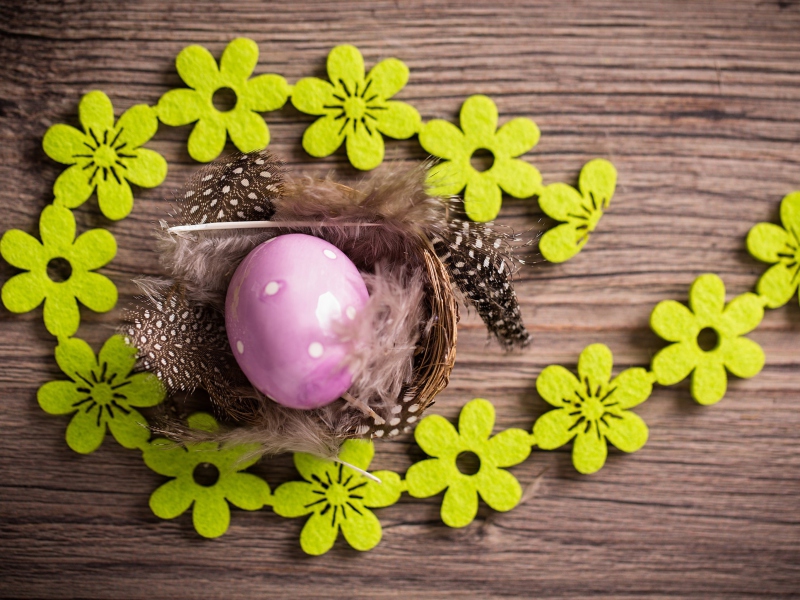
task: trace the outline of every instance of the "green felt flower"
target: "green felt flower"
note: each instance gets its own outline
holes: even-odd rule
[[[117,288],[107,277],[90,271],[103,266],[112,260],[116,253],[115,238],[106,230],[96,229],[85,232],[75,239],[76,225],[72,211],[59,206],[49,205],[43,211],[40,218],[40,242],[30,235],[19,230],[7,230],[0,241],[0,253],[12,266],[29,271],[10,278],[2,288],[2,300],[7,309],[16,313],[25,313],[35,308],[44,301],[44,322],[48,331],[56,337],[71,336],[78,330],[80,315],[76,299],[93,311],[104,312],[111,310],[117,302]],[[56,266],[59,261],[68,263],[70,272],[62,282],[54,271],[53,279],[48,273],[48,266]]]
[[[273,510],[283,517],[297,517],[311,515],[303,527],[300,538],[301,547],[309,555],[322,555],[333,546],[340,528],[348,543],[357,550],[366,551],[376,546],[382,537],[381,525],[377,518],[368,508],[386,507],[397,502],[402,490],[402,483],[398,474],[387,471],[380,471],[373,473],[382,483],[374,482],[344,464],[321,459],[309,454],[295,453],[294,459],[295,466],[305,481],[296,481],[283,484],[276,489],[273,500]],[[348,440],[343,445],[338,458],[366,471],[375,453],[372,442],[360,440]]]
[[[577,378],[564,367],[556,365],[547,366],[536,380],[537,391],[544,400],[556,408],[538,418],[533,429],[534,437],[539,448],[550,450],[557,448],[574,439],[572,458],[575,467],[580,473],[591,474],[603,467],[607,457],[607,441],[624,452],[636,452],[647,442],[648,429],[644,421],[629,409],[645,401],[652,393],[652,377],[644,368],[629,368],[611,380],[613,357],[608,347],[602,344],[594,344],[585,348],[579,357]]]
[[[474,521],[478,508],[478,493],[493,510],[508,511],[515,507],[521,499],[522,489],[515,477],[501,467],[509,467],[522,462],[529,456],[531,449],[531,435],[520,429],[508,429],[490,438],[495,421],[495,410],[491,403],[483,399],[475,399],[466,404],[460,414],[458,431],[443,417],[435,415],[424,418],[415,430],[416,443],[432,458],[413,464],[405,474],[409,494],[415,497],[423,498],[435,495],[446,489],[441,509],[442,520],[450,527],[463,527]],[[472,453],[481,461],[477,472],[470,474],[461,473],[456,460],[464,453]]]
[[[121,336],[114,335],[107,340],[96,357],[89,345],[83,340],[75,338],[62,339],[55,351],[56,361],[63,372],[70,377],[72,381],[50,381],[38,389],[38,402],[44,411],[57,415],[75,413],[66,431],[66,442],[74,451],[85,454],[91,453],[100,446],[108,429],[119,443],[126,448],[142,448],[147,442],[150,435],[146,419],[133,407],[153,407],[165,398],[165,390],[157,377],[148,373],[132,373],[136,360],[136,348],[127,344]]]
[[[419,135],[420,143],[426,151],[435,156],[445,159],[430,170],[428,180],[432,187],[431,193],[437,195],[455,195],[465,189],[464,200],[466,213],[472,220],[483,222],[493,220],[500,211],[503,191],[514,197],[525,198],[535,194],[541,189],[541,175],[537,169],[522,160],[515,158],[531,150],[539,140],[540,131],[534,122],[526,118],[514,118],[497,130],[498,113],[495,103],[488,97],[474,94],[465,101],[460,112],[461,129],[444,120],[432,120],[423,127]],[[477,151],[489,151],[493,157],[492,166],[484,171],[476,170],[470,160]]]
[[[174,478],[155,490],[150,498],[149,505],[155,515],[163,519],[172,519],[178,517],[191,507],[194,527],[199,534],[207,538],[219,537],[227,531],[230,523],[230,510],[228,502],[244,510],[258,510],[270,501],[270,489],[265,481],[253,474],[241,472],[258,461],[257,445],[251,444],[232,446],[222,446],[215,442],[203,442],[189,443],[184,448],[164,439],[156,439],[145,447],[143,454],[144,460],[148,467],[159,474]],[[195,413],[187,419],[189,427],[196,430],[212,432],[218,429],[218,424],[209,414]]]
[[[208,50],[196,44],[181,50],[176,60],[177,72],[190,89],[178,89],[169,91],[160,98],[156,108],[160,121],[172,126],[184,125],[197,121],[188,141],[188,152],[193,159],[202,162],[213,161],[223,150],[227,134],[239,151],[248,152],[264,149],[270,141],[269,130],[263,118],[257,113],[277,110],[285,104],[291,89],[283,77],[271,73],[250,78],[257,64],[259,53],[257,44],[252,39],[236,38],[225,48],[219,66]],[[235,105],[230,110],[220,111],[214,105],[214,93],[227,89],[235,94]]]
[[[100,209],[107,218],[117,220],[124,218],[132,211],[133,195],[129,182],[142,187],[156,187],[164,181],[167,171],[167,163],[161,155],[141,146],[153,137],[157,130],[158,122],[154,109],[145,105],[136,105],[125,112],[115,124],[112,103],[103,92],[94,91],[82,97],[79,106],[79,117],[83,132],[66,124],[56,124],[47,130],[43,142],[44,151],[54,160],[71,166],[58,177],[54,185],[55,204],[74,209],[87,200],[96,188]]]
[[[759,223],[751,229],[747,238],[747,247],[752,256],[759,260],[773,264],[760,279],[757,286],[758,293],[766,299],[766,305],[771,308],[777,308],[787,303],[797,291],[800,283],[800,192],[795,192],[786,196],[782,201],[780,211],[783,227],[768,223]]]
[[[568,185],[561,183],[552,184],[544,188],[539,197],[539,204],[544,213],[554,219],[565,222],[545,233],[540,242],[540,250],[545,259],[554,263],[567,261],[579,252],[587,242],[603,214],[608,207],[615,190],[617,175],[616,170],[610,162],[602,159],[593,159],[582,168],[579,178],[579,191]]]
[[[384,158],[384,143],[382,135],[404,140],[419,132],[420,116],[416,109],[406,103],[388,100],[403,88],[408,81],[409,71],[405,63],[393,58],[384,60],[374,66],[366,76],[362,54],[354,46],[342,45],[332,49],[327,60],[327,71],[330,82],[311,77],[302,79],[296,84],[292,93],[292,104],[302,112],[313,115],[322,115],[305,132],[302,140],[303,148],[313,157],[326,157],[336,151],[346,139],[347,155],[352,165],[361,170],[369,170],[378,166]]]
[[[763,318],[764,304],[761,298],[751,293],[742,294],[726,305],[724,284],[716,274],[705,274],[694,280],[689,293],[689,308],[678,302],[670,300],[660,302],[652,312],[650,322],[652,329],[662,338],[673,343],[657,353],[652,362],[652,369],[659,384],[670,385],[680,382],[692,373],[691,392],[696,402],[706,405],[718,402],[725,395],[727,384],[726,370],[739,377],[748,378],[760,373],[765,361],[764,352],[758,344],[742,336],[756,328]]]

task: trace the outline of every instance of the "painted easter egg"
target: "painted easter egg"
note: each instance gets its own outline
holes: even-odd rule
[[[225,313],[227,334],[234,355],[244,373],[255,388],[279,403],[292,408],[310,409],[325,405],[339,398],[352,384],[352,375],[343,363],[348,351],[331,329],[335,321],[353,320],[368,300],[368,292],[358,269],[341,250],[324,240],[304,234],[288,234],[271,239],[255,248],[239,265],[228,288]]]

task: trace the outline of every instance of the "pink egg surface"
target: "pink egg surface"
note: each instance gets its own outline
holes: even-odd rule
[[[310,409],[325,405],[339,398],[352,384],[352,375],[343,364],[348,349],[338,342],[330,327],[333,321],[353,320],[368,300],[368,292],[358,269],[341,250],[324,240],[304,234],[288,234],[273,238],[255,248],[239,265],[228,288],[225,315],[227,335],[236,360],[253,386],[280,404],[297,409]]]

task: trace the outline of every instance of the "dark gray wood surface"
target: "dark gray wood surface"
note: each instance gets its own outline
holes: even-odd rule
[[[546,182],[574,182],[583,163],[597,155],[611,159],[619,170],[619,186],[611,208],[583,253],[561,267],[539,262],[522,271],[517,287],[535,344],[523,354],[507,356],[489,344],[475,315],[463,318],[453,379],[432,411],[451,417],[472,397],[488,397],[498,409],[498,428],[528,427],[547,408],[534,389],[535,376],[548,364],[574,365],[583,346],[600,341],[612,347],[618,366],[646,365],[662,344],[648,328],[649,311],[662,298],[685,299],[690,282],[703,271],[721,274],[731,295],[751,290],[765,267],[747,256],[743,238],[755,222],[777,219],[780,199],[800,186],[800,10],[796,1],[664,2],[324,2],[12,1],[0,2],[0,224],[33,232],[61,166],[44,156],[40,140],[51,123],[77,123],[77,102],[90,89],[105,90],[119,112],[181,85],[173,59],[186,44],[203,44],[217,56],[236,35],[252,37],[262,50],[257,73],[279,72],[292,82],[309,75],[323,76],[327,51],[340,42],[359,46],[368,65],[392,55],[408,63],[412,78],[398,97],[417,106],[423,117],[455,120],[461,103],[469,94],[486,93],[496,100],[503,120],[524,115],[538,122],[543,138],[527,159],[540,169]],[[509,513],[496,514],[482,507],[477,521],[463,530],[450,530],[438,521],[439,498],[403,501],[378,513],[384,527],[384,541],[371,553],[357,553],[341,541],[323,558],[306,558],[297,544],[303,520],[283,520],[268,510],[252,513],[234,511],[230,532],[216,541],[203,540],[193,532],[189,514],[167,523],[151,515],[147,496],[165,479],[147,469],[137,452],[124,450],[110,439],[94,455],[77,456],[63,442],[67,419],[45,415],[34,400],[37,386],[59,375],[40,309],[19,317],[0,310],[0,596],[42,598],[450,598],[677,598],[779,598],[800,595],[800,309],[797,301],[768,315],[752,337],[766,350],[767,364],[759,377],[731,382],[729,394],[715,407],[699,407],[690,398],[687,384],[657,390],[637,411],[650,425],[650,442],[634,456],[612,451],[605,469],[592,477],[579,476],[571,467],[569,451],[538,452],[513,471],[527,489],[525,503]],[[189,128],[162,127],[150,145],[170,161],[167,182],[155,190],[138,190],[132,216],[113,225],[100,216],[94,198],[76,211],[80,228],[107,227],[118,237],[119,255],[105,271],[119,285],[122,307],[133,293],[132,276],[160,272],[151,245],[151,224],[166,211],[165,198],[197,167],[185,152]],[[311,118],[289,107],[267,115],[273,147],[295,170],[321,174],[334,167],[344,179],[357,177],[341,152],[326,160],[310,159],[299,144]],[[505,200],[500,221],[526,231],[550,227],[534,200]],[[422,456],[409,437],[379,445],[374,467],[402,470]],[[101,316],[83,310],[79,335],[98,347],[119,321],[119,309]],[[274,486],[295,476],[290,459],[284,456],[255,468]],[[387,142],[387,160],[416,161],[426,156],[415,140]],[[3,262],[2,281],[16,272]]]

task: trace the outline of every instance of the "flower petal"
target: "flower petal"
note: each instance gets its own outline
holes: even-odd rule
[[[79,301],[88,308],[96,312],[107,312],[114,308],[118,298],[117,289],[111,280],[104,276],[93,272],[89,272],[73,276],[74,283],[71,289]],[[47,310],[47,302],[44,309]],[[77,314],[77,305],[75,310]]]
[[[39,306],[45,298],[48,280],[44,274],[36,272],[37,273],[21,273],[10,278],[2,287],[2,303],[11,313],[25,313]]]
[[[310,516],[302,530],[300,537],[300,541],[301,547],[306,554],[317,556],[325,553],[332,548],[336,540],[338,533],[338,526],[332,524],[330,516],[315,513]]]
[[[120,220],[129,215],[132,209],[134,200],[132,191],[128,183],[124,178],[118,182],[113,176],[106,179],[97,177],[97,189],[98,203],[101,211],[105,216],[111,220]]]
[[[342,446],[338,457],[342,460],[364,470],[367,470],[374,455],[374,446],[372,442],[368,440],[351,439],[353,440],[346,440]]]
[[[473,172],[468,178],[464,199],[465,210],[470,219],[477,222],[485,222],[494,220],[499,213],[502,202],[502,195],[500,187],[494,182],[492,178],[484,173]]]
[[[108,230],[102,229],[94,229],[85,232],[77,238],[71,250],[66,257],[73,266],[73,270],[77,269],[86,270],[94,270],[106,265],[116,256],[117,247],[116,240]]]
[[[176,68],[181,79],[191,88],[207,91],[216,89],[219,79],[219,73],[215,59],[206,48],[198,45],[192,45],[183,49],[176,58]]]
[[[396,139],[406,139],[418,132],[421,126],[421,119],[417,110],[412,106],[404,102],[390,101],[385,103],[385,110],[373,111],[377,118],[377,129],[383,134]]]
[[[722,313],[725,303],[725,288],[724,284],[719,276],[712,274],[704,274],[695,279],[689,291],[689,302],[692,312],[700,318],[706,320],[712,320],[718,317]]]
[[[131,159],[123,159],[126,168],[122,173],[126,179],[132,183],[141,187],[150,188],[160,185],[164,180],[167,174],[167,163],[163,156],[156,152],[145,148],[140,148],[134,152],[137,158]]]
[[[495,410],[492,404],[484,399],[474,399],[466,404],[461,410],[459,418],[459,434],[461,439],[471,447],[476,446],[480,446],[486,442],[491,434],[495,421]]]
[[[64,124],[55,124],[47,130],[43,139],[43,148],[46,154],[52,159],[63,164],[73,164],[77,162],[75,155],[80,154],[87,154],[91,153],[89,148],[84,143],[86,137],[84,133],[71,126]]]
[[[518,159],[498,158],[490,170],[491,175],[506,193],[517,198],[527,198],[533,196],[540,190],[542,179],[540,172],[534,167],[528,163]]]
[[[608,207],[615,190],[617,178],[617,172],[612,163],[603,159],[594,159],[585,164],[582,169],[579,178],[579,188],[584,196],[592,198],[597,207],[604,209]]]
[[[55,350],[55,359],[60,369],[77,383],[83,384],[83,377],[89,377],[91,372],[98,364],[94,353],[88,343],[81,339],[77,338],[61,339]]]
[[[355,549],[361,551],[367,551],[373,548],[380,542],[382,535],[382,531],[380,523],[376,516],[369,510],[363,507],[358,507],[359,512],[352,508],[346,511],[347,517],[342,521],[340,526],[346,540]]]
[[[236,38],[228,44],[223,52],[220,62],[219,71],[226,80],[234,82],[237,81],[243,81],[249,78],[255,68],[258,61],[259,53],[258,45],[252,39],[246,38]]]
[[[500,512],[505,512],[514,508],[520,502],[522,495],[522,489],[517,479],[510,473],[503,469],[487,469],[484,473],[483,469],[479,476],[478,491],[485,502],[493,509]]]
[[[444,523],[450,527],[457,528],[463,527],[472,522],[477,514],[478,506],[478,494],[473,479],[466,477],[462,477],[452,482],[445,493],[441,509],[441,517]]]
[[[772,308],[778,308],[784,305],[791,299],[798,287],[798,282],[800,282],[800,265],[790,267],[785,263],[781,262],[774,265],[767,270],[758,281],[757,287],[757,291],[759,295],[766,299],[767,307]]]
[[[76,410],[75,403],[79,402],[87,397],[86,394],[78,391],[78,387],[73,381],[50,381],[41,386],[37,393],[37,399],[40,406],[45,412],[55,415],[59,415],[71,413]]]
[[[543,370],[537,378],[536,383],[536,389],[539,394],[545,401],[553,406],[561,407],[570,402],[574,399],[576,390],[580,388],[580,383],[573,373],[562,366],[558,365],[550,365]]]
[[[310,483],[303,481],[292,481],[280,485],[275,491],[272,498],[272,504],[274,512],[283,517],[291,518],[303,516],[312,512],[321,505],[320,500],[324,500],[325,496],[315,493],[315,486]]]
[[[599,470],[605,463],[607,456],[607,447],[605,437],[598,438],[597,432],[593,429],[588,433],[579,433],[573,446],[572,457],[573,464],[578,471],[583,474],[591,474]]]
[[[498,156],[517,157],[529,151],[538,143],[540,136],[540,131],[537,125],[532,120],[525,118],[516,118],[507,122],[496,132],[495,139],[492,150]]]
[[[785,251],[787,245],[791,240],[790,234],[784,229],[772,223],[759,223],[749,230],[746,241],[748,252],[755,258],[763,262],[772,263],[778,262],[780,259],[779,253]]]
[[[146,465],[153,471],[162,475],[174,477],[178,476],[189,468],[193,469],[195,468],[187,463],[188,454],[187,450],[166,439],[156,439],[143,449],[143,459]]]
[[[780,209],[781,220],[786,230],[794,232],[794,236],[800,235],[800,192],[793,192],[783,198]]]
[[[533,428],[533,432],[534,438],[538,447],[544,450],[552,450],[562,446],[567,443],[575,436],[577,431],[574,427],[578,417],[569,415],[567,410],[562,408],[550,411],[540,416],[536,421]]]
[[[489,97],[482,95],[472,95],[463,103],[460,113],[460,122],[461,128],[472,147],[477,148],[481,147],[490,148],[497,128],[498,113],[496,105]]]
[[[245,510],[259,510],[268,502],[271,496],[269,486],[266,481],[253,474],[247,473],[233,473],[218,484],[220,490],[228,501],[239,508]]]
[[[651,313],[650,320],[651,327],[658,336],[668,341],[675,342],[694,339],[698,332],[695,315],[682,303],[671,300],[666,300],[658,303]]]
[[[55,205],[48,205],[41,213],[39,226],[40,234],[45,249],[50,256],[62,256],[69,252],[75,239],[76,225],[73,213],[64,207]]]
[[[748,333],[756,328],[762,320],[764,315],[764,309],[762,301],[756,294],[750,293],[745,293],[733,299],[725,308],[723,314],[723,318],[727,321],[730,331],[736,335],[742,335]]]
[[[202,536],[208,538],[215,538],[224,534],[228,529],[230,522],[230,508],[222,495],[208,494],[196,499],[192,512],[193,524],[196,531]]]
[[[577,254],[581,250],[588,240],[589,236],[585,228],[579,231],[574,223],[569,222],[560,225],[546,232],[540,241],[539,245],[539,249],[545,259],[552,263],[560,263],[568,260]]]
[[[459,436],[452,424],[443,417],[439,415],[432,415],[422,419],[414,432],[416,442],[425,453],[434,457],[459,453],[461,446]]]
[[[189,137],[188,144],[188,150],[191,157],[198,162],[209,162],[217,158],[224,148],[226,139],[226,129],[223,120],[217,115],[205,115],[200,118]]]
[[[76,208],[85,202],[91,195],[95,188],[95,184],[88,181],[92,171],[83,170],[79,165],[73,165],[60,174],[54,184],[53,190],[56,203],[67,208]]]
[[[101,419],[99,425],[95,410],[88,412],[80,411],[75,414],[68,426],[66,432],[66,440],[69,447],[74,451],[83,454],[88,454],[96,450],[101,444],[105,436],[106,430],[106,424]]]
[[[117,388],[116,392],[122,395],[129,405],[137,407],[149,407],[156,406],[166,398],[166,391],[160,380],[154,375],[150,373],[137,373],[128,376],[126,380],[127,385]]]
[[[727,386],[727,377],[722,360],[708,360],[697,365],[692,376],[691,389],[691,393],[694,399],[699,403],[705,405],[713,404],[721,400],[725,394]]]
[[[363,58],[359,50],[355,47],[351,45],[341,45],[333,48],[329,54],[327,60],[327,72],[330,81],[335,84],[341,81],[351,95],[355,93],[356,84],[362,85],[364,81],[364,65]]]
[[[366,99],[374,95],[386,101],[400,91],[408,83],[409,73],[409,68],[401,61],[394,58],[389,58],[378,63],[371,69],[366,78],[366,81],[369,86],[365,95]]]
[[[172,519],[184,513],[191,506],[194,499],[194,487],[187,481],[183,479],[176,479],[167,482],[155,490],[151,495],[149,501],[149,505],[153,513],[158,517],[162,519]]]
[[[444,161],[435,165],[429,170],[427,178],[427,183],[430,187],[430,194],[435,195],[448,196],[457,194],[465,187],[467,180],[467,172],[461,161]]]
[[[723,359],[725,367],[733,374],[738,377],[745,378],[751,378],[761,371],[765,362],[765,356],[761,347],[755,342],[747,338],[742,337],[734,340],[724,346],[724,350]]]
[[[140,104],[132,107],[123,113],[119,119],[116,126],[116,131],[119,132],[118,142],[128,144],[125,147],[125,154],[129,151],[137,148],[151,139],[155,134],[158,128],[158,121],[156,110],[148,105]]]
[[[228,132],[233,143],[242,152],[250,152],[263,149],[267,146],[270,140],[270,136],[268,128],[262,116],[249,110],[235,110],[225,116]]]
[[[6,231],[0,240],[0,253],[5,260],[11,265],[20,269],[31,270],[37,269],[45,265],[47,261],[44,253],[44,249],[40,242],[27,233],[16,229],[12,229]]]
[[[97,364],[104,368],[109,375],[114,374],[119,378],[114,384],[121,384],[132,370],[135,365],[137,352],[136,347],[129,344],[125,341],[125,338],[119,335],[113,335],[107,339],[98,354]],[[125,387],[127,392],[130,385],[129,383]],[[145,372],[139,375],[147,375]]]
[[[171,126],[182,126],[197,120],[207,113],[211,112],[210,101],[196,91],[188,89],[174,89],[161,96],[155,108],[159,119],[164,123]]]
[[[461,157],[467,157],[470,153],[466,145],[466,139],[461,130],[451,123],[440,119],[434,119],[425,124],[419,132],[419,142],[427,152],[435,156],[447,159],[453,159]]]
[[[380,484],[370,480],[366,480],[366,485],[358,490],[358,495],[362,496],[361,502],[364,506],[374,508],[385,507],[395,504],[400,498],[402,491],[402,480],[398,474],[390,471],[377,471],[372,474],[382,480]]]
[[[412,496],[418,498],[426,498],[437,494],[447,487],[451,481],[455,480],[459,475],[454,462],[452,461],[435,458],[420,461],[412,465],[407,471],[405,477],[408,493]]]
[[[648,438],[648,429],[646,424],[639,416],[632,412],[627,411],[622,411],[617,415],[621,418],[614,418],[608,419],[609,427],[605,434],[607,440],[620,450],[630,453],[639,450],[646,442]]]
[[[651,367],[658,383],[662,385],[673,385],[685,379],[697,365],[699,359],[697,346],[691,342],[680,342],[669,345],[658,352],[652,360]]]
[[[314,475],[320,476],[324,474],[326,470],[333,466],[335,468],[333,461],[323,459],[307,453],[296,453],[292,456],[295,467],[303,478],[307,481],[312,481]]]
[[[106,94],[100,91],[92,91],[82,97],[78,107],[79,119],[86,133],[89,134],[91,129],[97,139],[102,139],[104,132],[113,129],[114,125],[114,113],[112,103]]]
[[[131,408],[125,409],[129,412],[122,411],[118,406],[116,410],[112,409],[114,417],[108,421],[108,428],[118,443],[124,447],[130,449],[141,449],[146,445],[150,437],[150,431],[147,420],[137,411]]]
[[[494,466],[501,467],[513,466],[522,462],[530,455],[531,449],[530,435],[527,431],[515,428],[511,428],[501,432],[489,440],[486,451],[480,457],[482,461],[490,461]]]
[[[370,170],[376,167],[383,161],[384,153],[384,142],[382,136],[377,130],[369,129],[364,125],[358,126],[358,122],[352,121],[355,125],[355,131],[346,131],[347,138],[346,143],[348,158],[353,166],[360,170]]]
[[[282,76],[273,74],[264,74],[253,78],[248,81],[246,85],[244,99],[240,98],[240,102],[244,101],[247,107],[251,110],[262,112],[277,110],[284,106],[290,94],[290,87],[286,81]]]
[[[334,92],[334,88],[329,82],[313,77],[300,79],[295,85],[291,93],[291,101],[295,108],[301,112],[313,115],[322,115],[328,112],[324,107],[331,99]]]
[[[587,381],[593,389],[599,386],[607,384],[610,380],[613,364],[613,355],[609,348],[603,344],[593,344],[586,347],[581,353],[579,358],[577,370],[581,381],[585,387]]]
[[[71,337],[76,333],[80,322],[80,312],[74,296],[62,287],[57,287],[49,292],[45,300],[43,312],[43,318],[45,326],[49,333],[57,337]],[[63,287],[63,284],[56,284]]]
[[[613,388],[613,393],[606,399],[605,404],[610,407],[615,406],[621,409],[628,409],[640,404],[648,399],[652,392],[652,381],[649,373],[644,368],[629,368],[618,375],[610,384],[610,388]]]
[[[574,220],[574,215],[583,213],[584,197],[572,187],[563,183],[556,183],[546,186],[541,190],[538,201],[543,212],[550,217],[558,221],[567,221]]]
[[[326,116],[316,120],[313,124],[308,127],[304,133],[302,141],[302,145],[306,152],[312,156],[320,158],[328,156],[334,152],[340,147],[345,137],[342,129],[344,124],[341,120],[337,121],[331,116]]]

